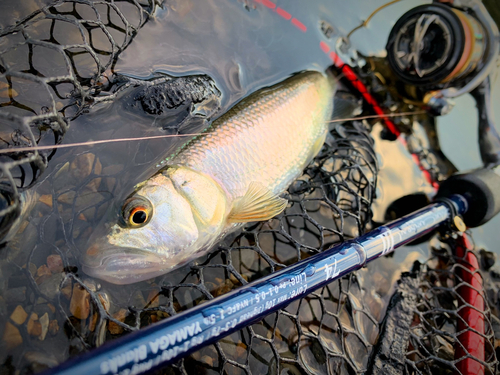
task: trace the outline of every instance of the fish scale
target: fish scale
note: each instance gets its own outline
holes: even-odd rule
[[[316,72],[308,72],[299,74],[279,84],[252,94],[214,122],[204,134],[190,141],[171,157],[167,167],[139,185],[137,189],[124,203],[118,215],[119,221],[113,224],[106,235],[95,234],[89,240],[89,246],[81,261],[84,273],[118,284],[127,284],[151,278],[165,273],[184,264],[208,251],[225,235],[248,222],[269,220],[284,210],[287,203],[285,199],[279,197],[302,172],[324,143],[333,107],[334,79]]]
[[[264,91],[259,95],[239,103],[219,119],[214,122],[210,130],[204,135],[192,141],[171,161],[172,165],[186,166],[194,170],[205,173],[215,179],[233,199],[243,196],[251,182],[255,182],[277,194],[282,193],[294,179],[296,179],[318,150],[312,150],[314,144],[323,140],[326,134],[328,117],[331,113],[333,88],[332,80],[318,73],[305,73],[292,78],[284,83]]]

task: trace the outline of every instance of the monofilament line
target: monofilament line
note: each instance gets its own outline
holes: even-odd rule
[[[89,141],[78,143],[61,144],[50,146],[31,146],[15,148],[3,149],[0,150],[0,154],[19,152],[50,150],[63,148],[67,148],[85,146],[91,146],[101,144],[135,141],[144,140],[150,140],[167,138],[198,136],[204,133],[193,133],[191,134],[162,135],[154,136],[141,137],[131,138],[127,138],[109,139],[103,140]]]
[[[67,148],[113,143],[124,142],[170,138],[185,137],[191,137],[203,135],[205,133],[193,133],[189,134],[162,135],[130,138],[124,138],[90,141],[75,143],[61,144],[49,146],[32,146],[12,148],[0,149],[0,154],[20,152],[40,151]],[[331,120],[328,123],[342,122],[360,120],[402,116],[409,115],[413,115],[427,113],[424,111],[419,111],[415,112],[407,112],[390,114],[361,116],[357,117]]]

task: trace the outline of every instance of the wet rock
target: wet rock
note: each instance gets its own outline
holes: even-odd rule
[[[453,361],[454,359],[454,349],[452,345],[452,344],[442,337],[438,335],[434,336],[433,336],[431,340],[433,344],[437,354],[441,359],[449,361]]]
[[[0,98],[4,98],[7,99],[12,98],[18,96],[18,92],[15,90],[8,84],[4,82],[0,82]]]
[[[214,292],[214,297],[215,297],[226,294],[232,290],[234,286],[232,282],[228,279],[227,279],[219,285],[218,290],[217,288]],[[221,280],[217,278],[216,281],[217,281]]]
[[[70,305],[70,311],[74,317],[83,320],[88,318],[90,311],[90,296],[88,292],[78,284],[75,284],[73,287],[71,300]]]
[[[98,296],[101,303],[106,311],[109,311],[110,306],[110,302],[109,297],[107,294],[108,293],[99,293]]]
[[[41,195],[39,199],[40,202],[43,203],[51,208],[53,207],[52,195],[46,194],[48,195]]]
[[[384,296],[388,294],[391,288],[391,284],[390,279],[386,275],[379,272],[375,272],[373,276],[373,281],[376,286],[377,293],[382,296]]]
[[[89,326],[89,330],[92,332],[94,332],[95,328],[96,328],[99,315],[100,314],[94,313],[91,318],[90,321]]]
[[[3,339],[8,349],[11,349],[16,347],[22,344],[23,340],[18,328],[13,325],[12,323],[6,321],[6,325],[4,330]]]
[[[116,322],[110,321],[109,322],[108,329],[110,333],[114,335],[123,333],[124,329],[120,324],[119,326]],[[113,314],[113,318],[121,322],[124,322],[128,314],[128,310],[124,309],[120,309],[117,313]]]
[[[38,335],[39,340],[43,341],[45,338],[48,332],[50,319],[47,313],[46,313],[41,317],[40,316],[39,320],[41,327],[41,332],[39,336]]]
[[[19,325],[23,324],[26,320],[28,316],[28,315],[21,305],[18,305],[14,310],[11,315],[10,318],[12,321]]]
[[[91,279],[83,279],[83,282],[86,287],[93,292],[96,292],[98,288],[97,289],[97,284],[95,280]]]
[[[92,172],[97,175],[100,175],[102,171],[102,166],[99,160],[94,154],[90,153],[86,153],[77,156],[70,165],[70,172],[73,178],[77,181],[81,181],[87,178]],[[96,191],[101,182],[101,178],[94,178],[86,187],[92,191]]]
[[[37,352],[26,352],[25,357],[32,365],[32,367],[35,372],[39,372],[43,370],[57,366],[59,364],[57,360],[52,356],[45,353]]]
[[[59,330],[58,320],[51,320],[48,327],[48,332],[53,336],[55,336]]]
[[[36,313],[32,313],[27,323],[27,332],[32,336],[39,337],[42,333],[42,329],[41,324],[38,319],[38,315]]]
[[[376,374],[395,374],[403,372],[405,364],[405,354],[409,344],[410,334],[410,328],[413,321],[415,311],[417,304],[417,298],[420,279],[418,274],[408,273],[403,273],[400,279],[396,290],[391,298],[387,311],[382,330],[377,344],[374,349],[374,354],[371,363],[371,370],[367,373]]]
[[[58,196],[57,200],[60,204],[61,203],[69,205],[72,205],[75,197],[76,196],[76,192],[74,191],[69,191],[67,192],[62,194]]]
[[[216,350],[213,345],[210,345],[205,347],[198,352],[199,353],[199,357],[198,361],[203,362],[204,362],[209,366],[213,368],[214,367],[218,367],[219,365],[219,354]],[[271,374],[276,372],[270,371],[268,372]],[[255,372],[258,374],[261,372]],[[207,372],[210,373],[210,371]]]
[[[91,220],[95,217],[96,209],[95,207],[91,207],[87,209],[86,209],[82,215],[85,219],[86,220]]]
[[[240,281],[237,279],[235,275],[231,274],[229,275],[229,279],[233,285],[233,287],[236,286],[240,286],[242,285]],[[243,277],[242,275],[243,279],[245,279],[244,275]]]
[[[106,186],[108,190],[108,191],[112,192],[113,191],[116,184],[116,178],[110,177],[105,179]]]
[[[142,292],[139,290],[137,290],[131,297],[129,301],[129,305],[138,308],[143,308],[146,306],[146,302],[144,299]]]
[[[206,280],[204,284],[206,289],[213,295],[215,295],[215,292],[217,288],[217,285],[214,283]]]
[[[206,363],[209,367],[213,367],[213,361],[212,357],[208,356],[209,355],[205,355],[201,358],[201,362],[202,362]]]
[[[115,165],[110,165],[104,168],[103,167],[102,175],[105,176],[109,176],[105,178],[105,184],[109,191],[113,191],[114,188],[116,183],[116,179],[117,178],[111,177],[116,175],[122,171],[124,167],[124,165],[120,164],[113,164]]]
[[[49,268],[45,264],[41,266],[37,269],[37,271],[35,280],[38,285],[39,285],[52,276],[52,274]]]
[[[300,340],[299,345],[300,345],[299,349],[300,359],[301,361],[311,373],[318,374],[327,374],[326,364],[327,358],[318,340],[314,338],[307,338],[305,337]]]
[[[125,165],[119,164],[112,164],[114,165],[109,165],[103,168],[102,173],[104,175],[113,175],[117,174],[123,170],[124,166]]]
[[[80,229],[79,227],[75,225],[75,227],[73,229],[72,233],[72,237],[73,239],[77,239],[79,237],[81,232],[80,233]]]
[[[157,311],[156,315],[158,319],[159,320],[160,320],[170,317],[170,314],[166,312],[162,311]],[[177,309],[176,311],[178,311]]]
[[[61,273],[63,270],[63,264],[61,256],[56,254],[52,254],[47,257],[47,265],[49,269],[52,273]]]
[[[236,358],[242,359],[246,357],[247,353],[247,347],[244,343],[240,342],[241,343],[238,343],[235,350],[235,354]]]
[[[159,305],[159,292],[156,290],[151,290],[148,295],[147,300],[147,307],[151,308],[160,306]]]
[[[0,316],[5,317],[7,316],[7,305],[4,298],[1,295],[0,298]]]
[[[80,353],[86,350],[86,348],[80,337],[76,336],[74,337],[72,337],[69,342],[69,351],[70,355]]]
[[[87,189],[91,191],[96,192],[101,184],[102,178],[98,177],[91,180],[85,187]]]
[[[150,114],[159,116],[169,112],[170,110],[185,106],[205,102],[213,102],[215,108],[213,110],[217,109],[220,104],[221,93],[216,86],[214,81],[209,76],[190,76],[171,79],[166,82],[147,86],[138,93],[134,99],[139,101],[144,111]]]
[[[66,280],[60,290],[60,291],[64,297],[65,297],[69,300],[71,298],[72,294],[72,285],[70,281],[71,280]]]
[[[59,291],[60,284],[64,277],[65,276],[61,273],[57,273],[52,275],[47,279],[42,282],[39,286],[39,291],[50,299],[54,299]]]
[[[25,301],[26,299],[26,287],[19,287],[15,288],[9,289],[5,291],[4,296],[5,300],[10,304],[21,303]]]
[[[33,263],[30,262],[28,266],[28,268],[34,279],[36,276],[37,270],[37,266]]]
[[[104,196],[96,192],[83,192],[76,197],[75,205],[77,209],[83,209],[97,204],[103,201],[105,198]]]

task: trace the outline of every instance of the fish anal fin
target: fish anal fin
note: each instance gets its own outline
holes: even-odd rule
[[[252,182],[244,196],[236,200],[230,213],[227,220],[230,223],[239,223],[261,221],[265,221],[270,219],[282,212],[286,207],[288,203],[286,199],[281,198],[274,194],[266,188],[257,183]]]

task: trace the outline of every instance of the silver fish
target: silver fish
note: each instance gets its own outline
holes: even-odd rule
[[[128,284],[161,275],[205,253],[226,234],[245,223],[271,219],[285,209],[288,201],[279,197],[298,176],[320,150],[325,140],[332,111],[335,86],[333,78],[315,72],[307,72],[296,75],[273,87],[261,90],[242,101],[214,122],[205,133],[189,142],[166,161],[169,166],[137,186],[136,190],[123,204],[118,222],[105,234],[91,240],[82,260],[85,273],[116,284]]]

